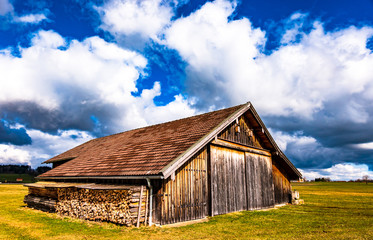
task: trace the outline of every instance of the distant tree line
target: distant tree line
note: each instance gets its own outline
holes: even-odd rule
[[[315,182],[331,182],[331,179],[328,177],[323,177],[319,178],[315,178]]]
[[[36,176],[50,170],[51,168],[52,167],[44,166],[40,166],[35,169],[31,168],[31,166],[25,165],[0,165],[0,174],[28,174],[32,176]]]

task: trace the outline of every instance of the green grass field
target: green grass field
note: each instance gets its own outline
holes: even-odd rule
[[[0,182],[4,183],[7,182],[16,182],[17,177],[18,178],[22,178],[24,180],[21,182],[26,183],[30,183],[35,181],[33,176],[32,176],[28,174],[0,174]]]
[[[0,184],[0,239],[145,239],[275,239],[373,239],[373,184],[357,183],[295,183],[292,188],[299,191],[306,204],[297,206],[289,205],[281,208],[265,211],[247,211],[218,216],[210,218],[209,222],[195,224],[182,227],[167,228],[153,227],[128,228],[106,223],[98,223],[60,217],[56,215],[26,208],[22,200],[27,191],[25,187],[18,185],[12,185]]]

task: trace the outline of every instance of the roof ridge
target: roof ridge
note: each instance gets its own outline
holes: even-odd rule
[[[180,121],[196,117],[198,117],[209,114],[215,113],[219,111],[227,110],[233,108],[234,108],[245,105],[246,103],[245,104],[241,104],[233,106],[227,108],[223,108],[216,110],[199,114],[187,117],[177,119],[159,123],[146,126],[142,127],[135,128],[124,131],[117,133],[112,134],[101,137],[96,138],[89,140],[92,141],[98,139],[100,139],[117,135],[133,131],[157,126],[178,121]]]

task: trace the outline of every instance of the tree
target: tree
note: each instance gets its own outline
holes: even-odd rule
[[[362,178],[362,180],[366,182],[367,185],[369,180],[369,175],[364,175]]]

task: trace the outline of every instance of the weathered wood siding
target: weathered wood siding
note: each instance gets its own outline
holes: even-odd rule
[[[274,199],[271,157],[217,146],[211,146],[211,211],[212,215],[223,214],[236,211],[245,210],[267,208],[274,205]]]
[[[218,135],[218,138],[232,142],[239,143],[247,146],[251,146],[259,148],[263,148],[262,147],[258,139],[255,135],[253,131],[254,130],[250,128],[248,123],[245,117],[241,116],[238,120],[238,125],[235,121],[231,124],[224,130]]]
[[[245,153],[246,165],[246,172],[247,178],[246,182],[247,186],[247,200],[248,204],[247,209],[249,210],[266,208],[270,207],[274,205],[274,192],[273,185],[272,166],[272,162],[271,157],[250,153]]]
[[[205,148],[194,157],[183,165],[180,169],[176,171],[174,181],[171,177],[165,180],[158,192],[157,197],[156,204],[160,213],[155,220],[161,224],[167,224],[204,218],[208,215],[208,198],[207,165],[207,149]]]
[[[291,186],[290,182],[286,177],[279,169],[274,163],[273,165],[273,177],[274,189],[275,203],[278,204],[288,203],[291,202]]]
[[[247,209],[246,192],[245,156],[244,152],[224,148],[215,146],[211,146],[211,179],[212,201],[211,209],[213,215],[228,213]]]

